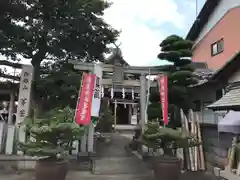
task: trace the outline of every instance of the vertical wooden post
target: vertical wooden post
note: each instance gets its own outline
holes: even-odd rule
[[[205,160],[203,150],[203,145],[201,144],[199,145],[200,161],[200,168],[201,170],[205,170]],[[198,139],[201,143],[202,142],[202,138],[200,126],[200,120],[199,120],[200,118],[198,114],[196,114],[196,121],[197,131],[198,135],[197,133]]]
[[[189,148],[185,148],[183,149],[184,153],[184,164],[185,164],[187,169],[190,170],[191,168],[191,164],[190,155]],[[188,131],[188,125],[189,124],[185,123],[185,115],[182,109],[180,111],[181,117],[182,131]]]
[[[192,163],[193,163],[192,165],[193,169],[191,170],[196,171],[198,170],[198,154],[197,147],[195,146],[191,148],[193,158],[192,156]],[[190,109],[189,113],[189,117],[191,124],[191,134],[195,136],[196,137],[197,137],[196,126],[195,118],[192,110]]]
[[[238,136],[235,136],[232,141],[232,146],[229,159],[228,158],[228,163],[226,169],[226,171],[232,172],[232,168],[234,163],[234,159],[236,155],[236,145],[238,141]]]
[[[238,161],[237,172],[236,171],[237,176],[240,176],[240,158],[238,158]]]
[[[128,104],[128,108],[129,110],[128,115],[129,125],[131,125],[132,113],[132,104]]]
[[[117,100],[115,100],[114,103],[114,129],[116,132],[116,124],[117,118],[116,120],[117,116],[116,118],[117,105]]]

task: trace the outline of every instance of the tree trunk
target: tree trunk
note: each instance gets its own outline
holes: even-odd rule
[[[33,78],[31,94],[31,103],[29,115],[30,118],[34,118],[34,113],[36,109],[37,108],[38,108],[37,102],[38,102],[37,88],[37,83],[40,78],[40,65],[42,61],[45,57],[45,54],[47,53],[39,51],[40,52],[36,53],[32,59],[31,64],[32,64],[34,69]]]

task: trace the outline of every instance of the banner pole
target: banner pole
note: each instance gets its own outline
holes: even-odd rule
[[[162,109],[162,115],[164,123],[164,126],[165,128],[168,123],[168,77],[165,75],[162,75],[158,76],[159,91],[160,97],[160,101]]]
[[[77,143],[77,147],[76,151],[77,149],[77,153],[78,155],[80,149],[81,152],[85,152],[87,147],[86,146],[86,142],[83,141],[86,141],[86,130],[84,127],[84,134],[82,138],[80,139],[82,140],[78,140]],[[80,88],[79,89],[77,101],[75,111],[74,119],[74,123],[77,124],[76,121],[76,116],[80,99],[80,94],[82,89],[84,74],[86,73],[84,72],[83,71],[80,84]]]

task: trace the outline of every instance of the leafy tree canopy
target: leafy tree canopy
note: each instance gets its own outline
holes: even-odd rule
[[[16,54],[14,46],[17,39],[18,40],[19,38],[19,32],[21,31],[22,27],[20,27],[15,23],[23,19],[24,13],[25,9],[26,11],[26,7],[22,2],[21,4],[21,0],[2,0],[4,1],[0,1],[0,24],[1,22],[0,31],[0,54],[6,55],[8,57],[16,58]]]
[[[75,84],[79,89],[80,76],[67,62],[68,59],[83,61],[104,61],[103,54],[108,51],[107,45],[115,42],[119,32],[115,30],[103,20],[102,16],[106,8],[110,7],[110,4],[102,0],[5,0],[0,2],[0,20],[1,24],[0,33],[0,54],[16,59],[16,55],[21,55],[25,58],[30,60],[35,69],[34,74],[35,81],[34,92],[34,100],[40,95],[40,99],[49,99],[49,102],[57,102],[59,97],[64,98],[71,97],[76,90]],[[56,62],[54,65],[46,64],[41,67],[42,60],[52,60]],[[52,97],[47,97],[49,95]]]
[[[12,2],[9,6],[14,4],[18,7],[23,7],[22,11],[15,16],[12,11],[9,12],[10,16],[5,17],[10,19],[12,23],[11,24],[19,28],[18,35],[11,44],[7,44],[1,47],[2,49],[7,47],[14,52],[21,54],[25,58],[32,60],[32,64],[36,66],[40,64],[43,59],[55,59],[68,58],[81,60],[88,56],[91,61],[103,60],[103,52],[107,51],[106,45],[115,41],[118,34],[118,32],[110,27],[101,17],[103,15],[103,11],[111,5],[103,0],[55,0],[51,1],[41,0],[24,0]],[[8,32],[5,28],[1,31]]]

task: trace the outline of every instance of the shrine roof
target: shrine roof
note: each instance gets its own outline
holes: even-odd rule
[[[122,53],[120,49],[118,48],[113,48],[112,50],[112,54],[108,57],[104,63],[108,64],[112,64],[113,65],[118,63],[124,66],[130,66],[124,59],[122,55]]]

